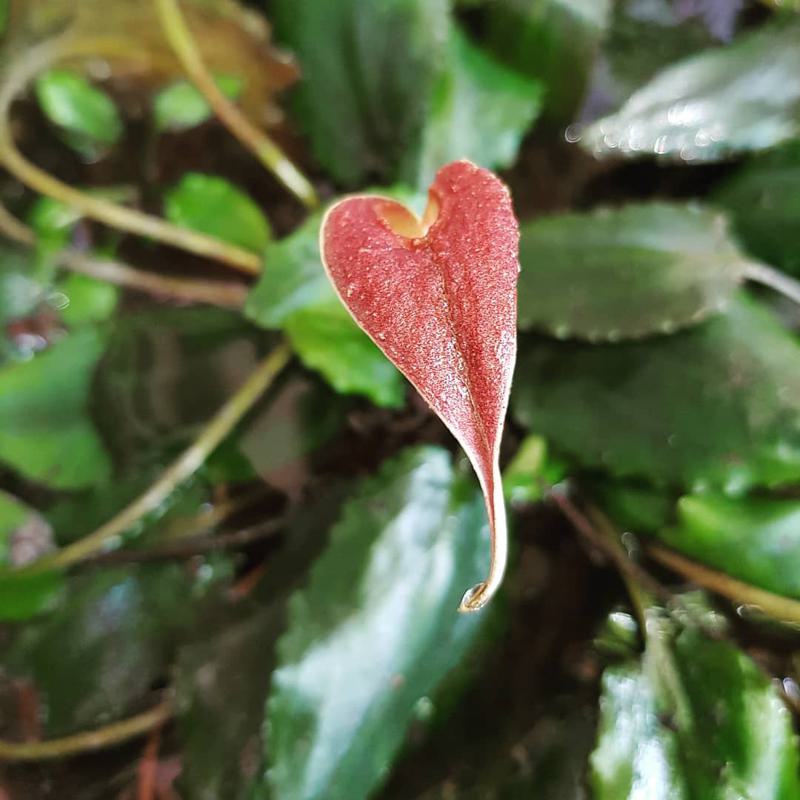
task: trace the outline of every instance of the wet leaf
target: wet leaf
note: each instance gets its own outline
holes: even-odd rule
[[[743,276],[748,261],[731,240],[724,215],[697,207],[677,204],[630,204],[617,210],[602,210],[584,214],[576,213],[543,218],[522,225],[520,246],[519,323],[521,329],[539,328],[562,338],[582,338],[594,341],[638,338],[656,333],[667,333],[696,323],[726,307]]]
[[[73,489],[87,486],[107,478],[110,470],[110,461],[89,417],[89,395],[93,372],[106,344],[98,331],[84,328],[73,333],[28,361],[9,365],[0,369],[0,459],[29,477],[57,488]]]
[[[235,245],[261,253],[271,240],[271,230],[268,221],[257,205],[246,193],[219,177],[197,173],[189,173],[165,197],[165,215],[173,224],[199,231]]]
[[[433,101],[423,131],[421,148],[410,151],[402,174],[413,185],[426,189],[441,166],[459,158],[466,158],[486,168],[506,168],[514,162],[523,136],[539,112],[542,98],[542,85],[505,67],[475,45],[454,26],[448,45],[446,66],[433,91]]]
[[[767,310],[741,296],[735,299],[727,312],[690,331],[645,342],[597,346],[528,339],[523,347],[511,406],[518,421],[545,436],[557,451],[566,453],[584,465],[604,469],[617,476],[642,476],[656,483],[690,487],[696,491],[717,488],[739,493],[752,486],[786,484],[800,479],[800,385],[795,385],[800,373],[800,345]]]
[[[62,130],[66,139],[79,153],[89,158],[95,158],[117,142],[123,133],[123,123],[113,102],[103,91],[89,83],[84,77],[77,73],[54,68],[37,78],[35,86],[37,99],[43,111],[50,121]]]
[[[800,71],[800,49],[796,46],[800,28],[795,25],[769,27],[739,36],[730,46],[707,50],[666,69],[632,95],[619,111],[592,124],[581,135],[581,145],[599,157],[616,156],[634,157],[648,155],[661,158],[708,162],[723,159],[738,152],[763,150],[800,135],[800,89],[793,77]]]
[[[771,683],[749,658],[727,642],[713,640],[691,628],[672,636],[654,624],[642,664],[608,668],[603,677],[598,745],[591,758],[591,783],[598,800],[623,800],[642,796],[654,800],[679,800],[693,798],[720,800],[731,797],[788,798],[800,794],[797,750],[789,713]]]
[[[179,80],[159,91],[153,102],[153,113],[156,130],[175,132],[194,127],[204,122],[212,116],[212,111],[202,93],[189,81]],[[243,80],[237,76],[224,74],[215,76],[217,86],[225,96],[232,100],[240,96],[243,86]]]
[[[398,0],[377,4],[368,0],[332,0],[322,4],[312,0],[278,0],[272,5],[277,37],[294,51],[303,75],[297,90],[297,113],[318,159],[336,180],[350,187],[375,176],[394,178],[407,149],[417,146],[429,105],[429,97],[444,59],[444,51],[449,25],[446,0]]]
[[[488,580],[465,597],[463,610],[473,610],[487,601],[499,583],[505,565],[506,523],[498,461],[500,443],[516,355],[516,291],[518,270],[518,228],[507,187],[491,173],[464,160],[442,167],[430,188],[428,208],[421,221],[402,204],[387,198],[361,195],[342,200],[329,210],[322,225],[323,261],[340,298],[358,324],[417,389],[463,447],[477,473],[485,495],[493,538],[493,557]]]
[[[713,193],[712,199],[730,213],[736,231],[746,247],[753,255],[796,275],[800,274],[800,143],[794,142],[784,148],[755,158]]]
[[[487,4],[488,40],[497,56],[521,72],[542,81],[545,87],[545,115],[560,122],[571,120],[585,93],[589,74],[600,40],[610,21],[611,0],[540,0],[536,2],[521,0],[495,0]]]
[[[417,447],[386,464],[378,475],[364,482],[357,495],[349,501],[331,535],[329,546],[313,567],[308,586],[290,600],[288,630],[278,644],[279,666],[274,674],[268,708],[266,752],[270,765],[267,775],[275,799],[310,800],[314,798],[357,800],[367,797],[385,777],[414,715],[415,703],[429,694],[465,653],[481,624],[482,616],[461,616],[454,612],[464,587],[481,575],[486,534],[485,517],[478,492],[467,481],[456,475],[444,450]]]

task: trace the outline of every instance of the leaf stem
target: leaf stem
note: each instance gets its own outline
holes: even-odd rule
[[[36,742],[18,742],[0,741],[0,761],[36,761],[57,759],[81,754],[114,746],[140,736],[162,725],[172,717],[174,711],[171,701],[164,700],[152,709],[124,720],[93,730],[58,738]]]
[[[30,49],[11,66],[0,89],[0,163],[20,181],[34,190],[77,209],[86,216],[121,230],[146,237],[218,261],[247,274],[253,275],[261,272],[261,260],[257,254],[200,233],[173,225],[157,217],[132,209],[126,208],[106,199],[89,195],[59,180],[26,159],[14,144],[10,122],[10,109],[14,100],[37,74],[59,60],[108,54],[131,53],[134,45],[126,40],[107,37],[98,37],[84,40],[59,39],[46,42]]]
[[[749,262],[746,266],[744,272],[745,278],[774,290],[791,300],[796,304],[800,306],[800,282],[794,279],[769,265],[758,262]]]
[[[711,590],[737,603],[756,606],[767,615],[784,622],[793,623],[800,623],[800,602],[759,588],[730,577],[723,573],[695,562],[673,551],[657,545],[649,545],[647,549],[649,555],[659,562],[704,588]]]
[[[121,536],[141,518],[157,509],[179,485],[186,481],[205,461],[210,454],[253,406],[288,362],[290,355],[289,347],[281,342],[262,362],[238,390],[203,429],[198,437],[164,472],[144,493],[92,533],[80,540],[50,555],[44,556],[18,572],[39,572],[57,568],[63,568],[85,559],[95,553],[113,548],[121,543]]]
[[[218,117],[231,133],[309,209],[315,208],[319,203],[314,187],[281,150],[265,133],[254,126],[222,92],[207,67],[187,25],[177,0],[153,0],[164,32],[178,58],[190,78],[206,99]]]

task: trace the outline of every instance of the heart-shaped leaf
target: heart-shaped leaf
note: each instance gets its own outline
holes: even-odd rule
[[[461,610],[478,609],[489,599],[501,581],[506,559],[506,520],[497,458],[516,355],[516,287],[518,272],[518,227],[507,188],[490,172],[463,160],[442,167],[430,188],[428,208],[421,220],[398,202],[384,197],[354,196],[341,201],[329,210],[321,228],[322,258],[341,299],[359,325],[417,389],[464,448],[477,473],[485,495],[492,534],[492,557],[488,579],[465,594]]]

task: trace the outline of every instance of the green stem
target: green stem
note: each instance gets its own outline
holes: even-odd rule
[[[186,481],[204,463],[207,458],[258,400],[290,359],[290,351],[285,342],[276,348],[267,356],[235,394],[203,429],[198,437],[164,472],[146,491],[111,519],[86,537],[50,555],[45,556],[17,572],[39,572],[55,568],[63,568],[80,561],[97,552],[112,549],[112,542],[119,546],[123,534],[127,531],[141,518],[157,509],[179,485]]]
[[[57,759],[81,754],[114,746],[140,736],[162,725],[171,718],[174,712],[170,701],[164,701],[152,709],[128,719],[110,724],[101,728],[56,739],[34,742],[10,742],[0,740],[0,761],[36,761]]]
[[[231,133],[309,209],[315,208],[319,203],[315,190],[310,182],[267,135],[252,124],[222,92],[205,64],[176,0],[154,0],[164,33],[189,77],[204,96],[218,117]]]
[[[136,55],[134,45],[126,40],[107,37],[100,37],[78,41],[65,38],[46,42],[29,50],[10,67],[0,88],[0,161],[15,177],[35,191],[79,210],[83,215],[124,231],[150,238],[165,244],[220,261],[247,274],[254,275],[261,271],[261,258],[256,254],[206,235],[173,225],[157,217],[124,207],[103,198],[88,195],[62,182],[27,160],[17,148],[13,139],[10,123],[10,109],[15,98],[24,91],[33,78],[54,63],[64,59],[102,55]]]

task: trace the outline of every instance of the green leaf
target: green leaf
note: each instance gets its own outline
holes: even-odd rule
[[[545,87],[545,115],[560,122],[572,118],[585,93],[589,74],[601,38],[609,23],[611,8],[611,0],[494,0],[487,4],[487,26],[489,43],[498,57],[521,72],[542,81]]]
[[[508,503],[519,505],[537,502],[543,499],[547,487],[562,481],[566,474],[566,465],[549,455],[546,439],[535,434],[529,434],[521,443],[514,457],[508,464],[503,472],[503,492]]]
[[[749,658],[727,642],[711,639],[695,629],[687,629],[672,637],[662,625],[653,624],[642,665],[628,665],[605,670],[600,706],[601,718],[597,747],[591,758],[591,783],[597,800],[622,800],[643,797],[653,800],[756,798],[790,799],[800,795],[797,746],[789,713],[770,682]]]
[[[100,322],[109,318],[115,311],[119,298],[119,290],[116,286],[82,274],[69,274],[59,284],[58,289],[65,296],[66,304],[61,310],[61,317],[68,326],[73,327],[90,323]]]
[[[556,450],[567,453],[586,466],[602,468],[617,476],[640,476],[657,483],[692,487],[693,492],[717,487],[735,493],[757,485],[776,486],[800,479],[800,346],[766,309],[742,297],[735,299],[727,312],[692,330],[643,342],[600,346],[523,339],[511,404],[517,421],[546,437]]]
[[[268,222],[258,206],[249,196],[223,179],[215,176],[198,173],[186,174],[179,184],[168,193],[165,199],[165,216],[174,224],[210,235],[229,243],[261,253],[271,240],[271,230]]]
[[[193,84],[186,80],[179,80],[159,91],[153,101],[153,112],[156,129],[160,132],[168,131],[175,132],[197,126],[211,117],[212,111],[203,95]],[[221,74],[214,77],[218,87],[228,99],[235,100],[242,92],[243,82],[240,77],[230,74]]]
[[[755,158],[714,192],[712,199],[730,213],[736,231],[749,252],[765,261],[795,274],[800,274],[800,142],[793,142],[780,150]]]
[[[14,534],[29,518],[32,512],[20,501],[5,492],[0,491],[0,564],[4,565],[8,564],[8,556],[11,544],[11,539]]]
[[[21,249],[3,246],[0,250],[0,327],[4,328],[9,322],[23,317],[33,310],[46,295],[46,288],[32,274],[30,255]]]
[[[646,155],[697,162],[717,161],[738,152],[763,150],[800,135],[800,89],[795,78],[800,70],[800,49],[797,44],[800,27],[796,25],[768,27],[743,35],[728,46],[705,51],[666,69],[630,97],[619,111],[590,125],[581,136],[581,145],[601,157],[617,155],[631,157]]]
[[[110,470],[109,459],[89,418],[88,404],[91,380],[97,362],[104,350],[104,339],[95,329],[80,329],[26,362],[11,364],[0,369],[0,458],[27,476],[56,488],[73,489],[90,485],[108,477]]]
[[[515,160],[521,140],[540,110],[542,95],[541,84],[506,68],[476,46],[454,26],[450,34],[447,65],[434,90],[432,106],[425,125],[419,152],[411,150],[402,171],[410,184],[426,190],[440,167],[454,160],[465,158],[490,169],[506,168]]]
[[[63,573],[52,571],[29,573],[18,573],[4,571],[0,573],[0,622],[22,622],[56,607],[62,596],[65,582]]]
[[[123,124],[114,103],[103,91],[94,86],[78,73],[60,69],[52,69],[37,78],[35,88],[37,99],[44,113],[51,122],[63,130],[66,139],[80,154],[95,159],[102,151],[115,144],[123,134]]]
[[[275,800],[360,799],[369,796],[387,775],[415,712],[415,704],[434,690],[451,668],[458,664],[476,635],[483,618],[455,613],[463,589],[483,574],[487,531],[482,503],[475,485],[456,474],[446,452],[431,447],[407,450],[364,483],[357,496],[348,503],[331,535],[330,545],[314,565],[308,587],[291,597],[287,631],[278,644],[279,666],[273,676],[267,723],[268,778]]]
[[[627,205],[621,209],[559,215],[522,224],[520,245],[519,322],[520,329],[540,328],[557,336],[611,341],[673,331],[696,323],[726,307],[741,279],[748,261],[729,238],[724,215],[689,205],[656,203]]]
[[[406,384],[401,375],[363,331],[356,324],[342,305],[338,303],[295,312],[286,322],[284,328],[295,351],[306,366],[320,372],[337,392],[363,394],[377,405],[385,407],[401,407],[405,401]]]
[[[351,187],[374,175],[394,178],[406,151],[417,146],[428,109],[430,95],[442,66],[449,25],[447,0],[387,0],[378,4],[369,0],[331,0],[322,4],[314,0],[279,0],[271,5],[277,37],[292,49],[301,66],[302,78],[297,90],[297,113],[318,159],[336,180]]]
[[[800,500],[751,497],[732,498],[716,495],[688,495],[678,501],[678,520],[676,525],[658,532],[658,538],[669,546],[696,560],[746,582],[781,595],[800,598]]]

